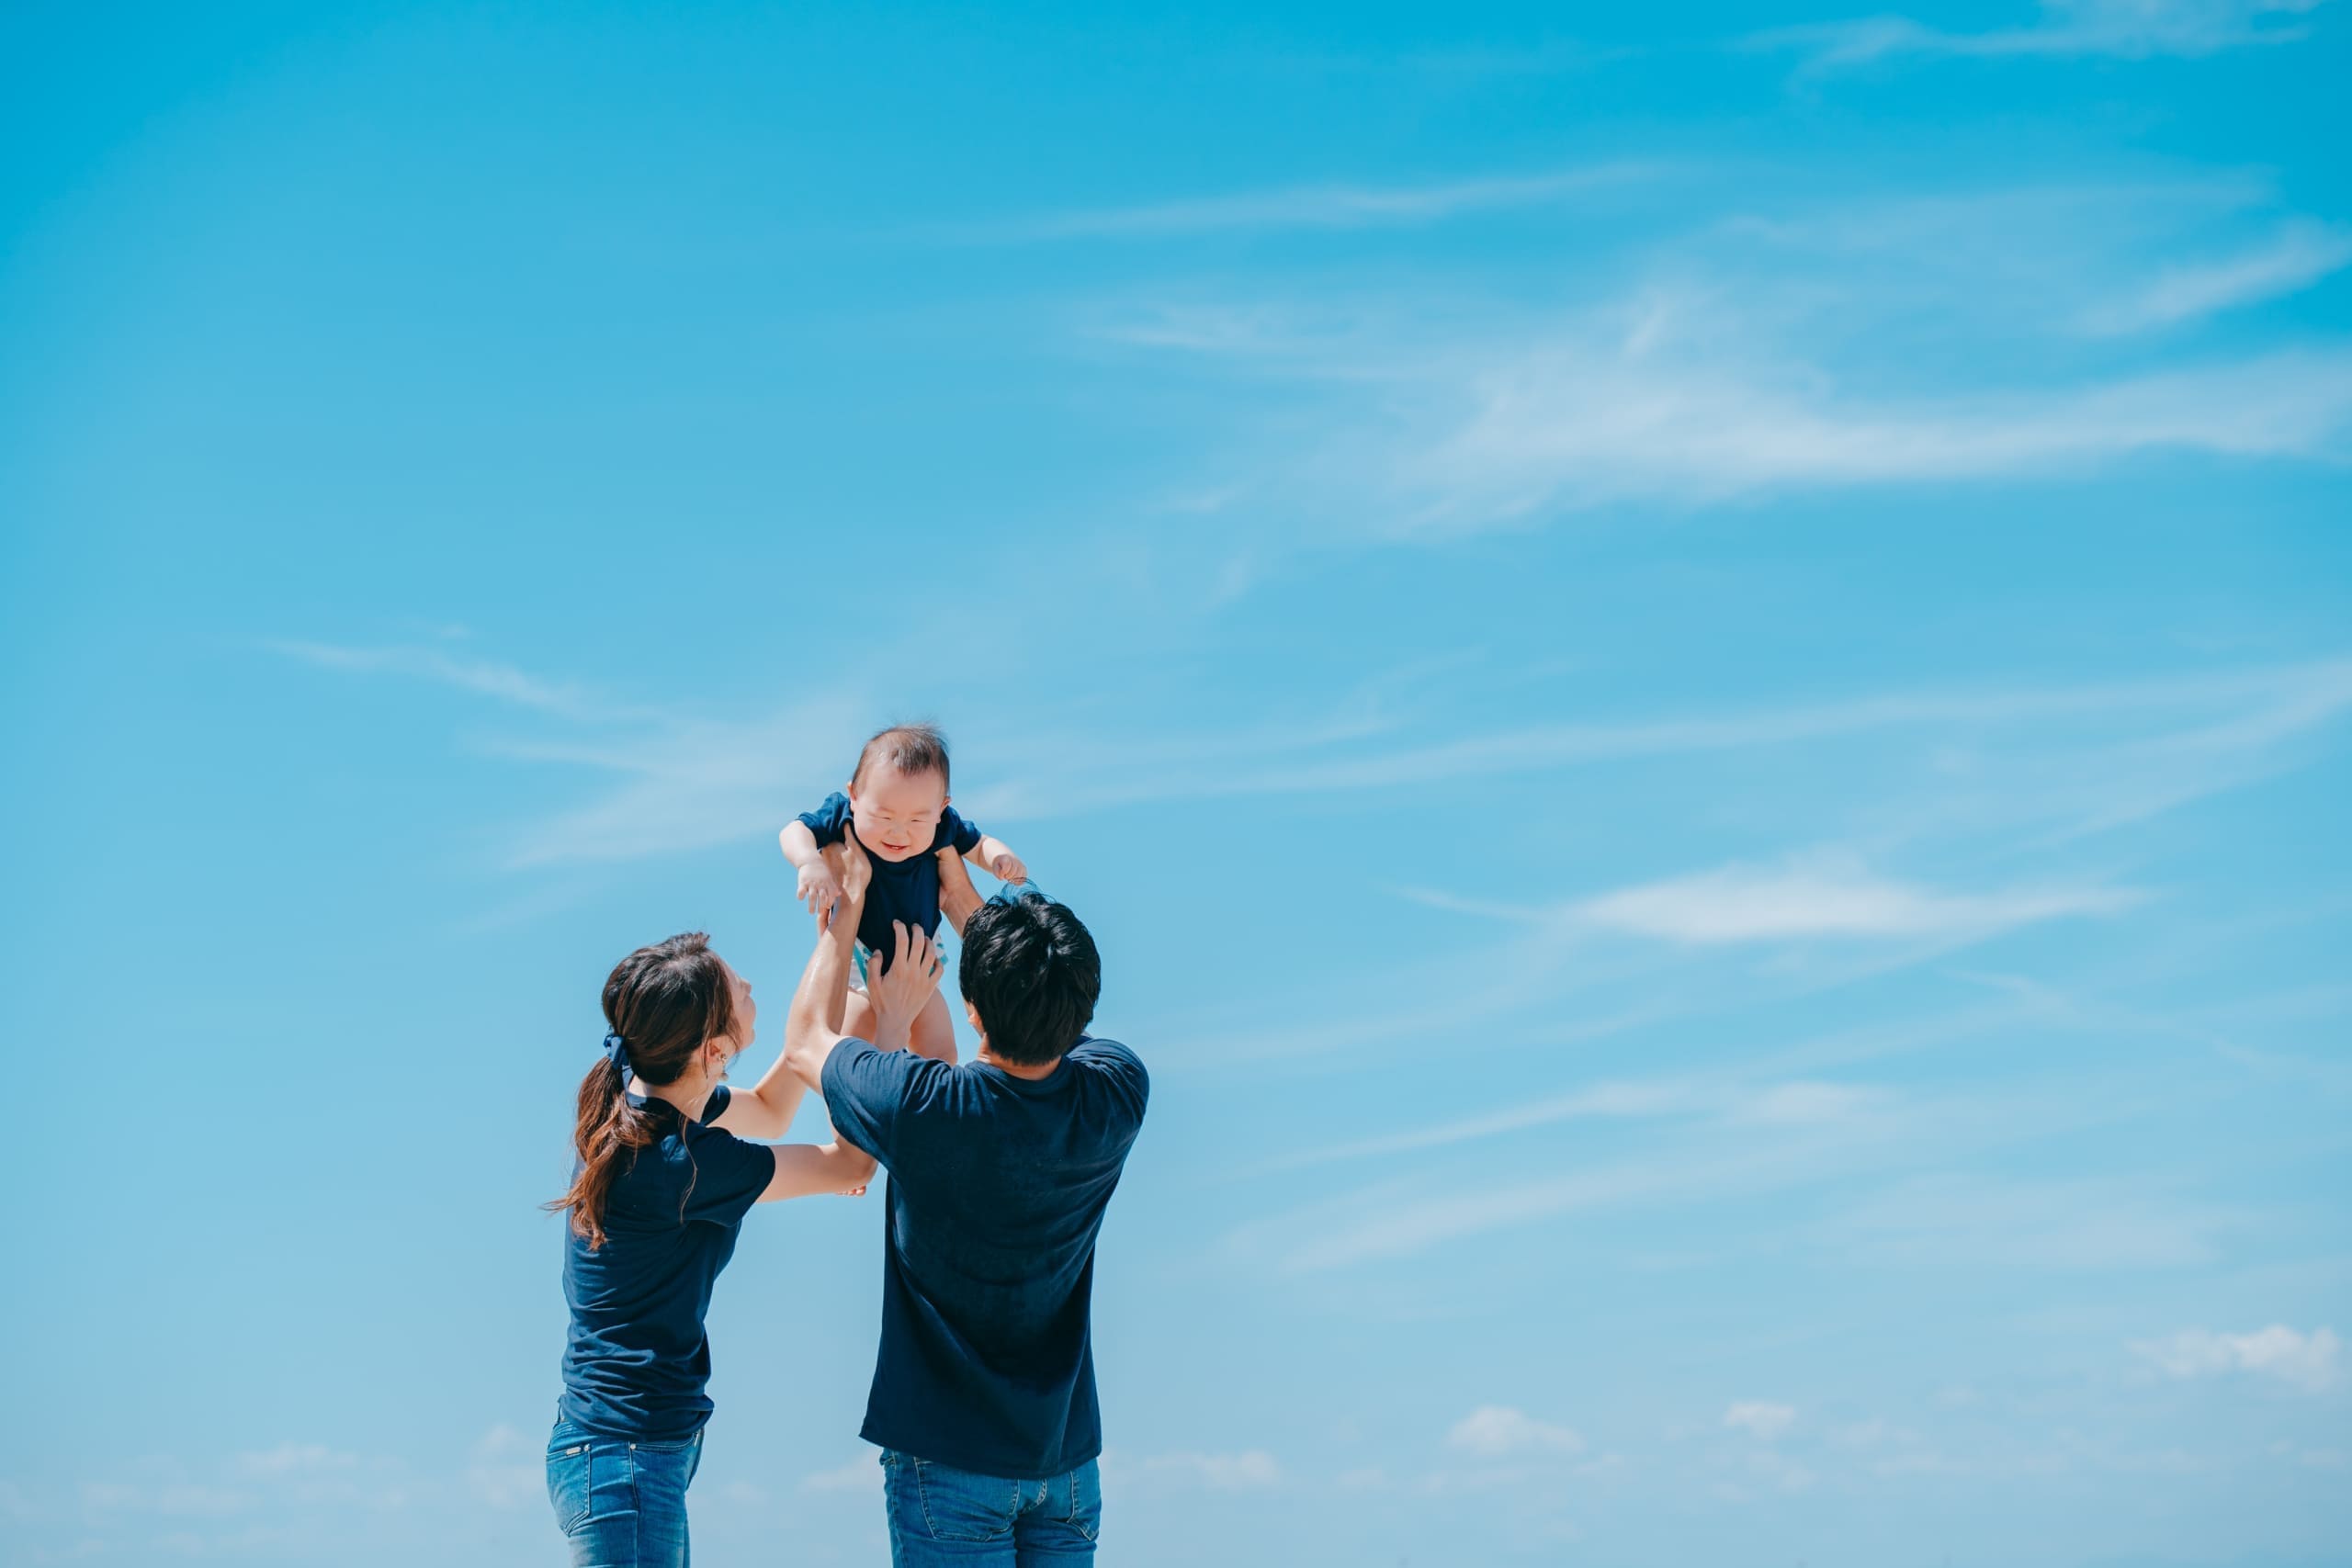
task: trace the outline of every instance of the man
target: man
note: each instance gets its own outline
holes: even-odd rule
[[[958,982],[979,1043],[971,1062],[956,1066],[838,1034],[808,1010],[794,1009],[785,1050],[791,1070],[823,1095],[838,1138],[867,1152],[888,1171],[882,1331],[863,1437],[883,1449],[887,1509],[896,1568],[949,1564],[1036,1568],[1091,1562],[1099,1529],[1101,1428],[1091,1349],[1090,1306],[1095,1236],[1147,1109],[1148,1076],[1125,1045],[1085,1034],[1100,993],[1100,960],[1089,931],[1069,908],[1035,893],[977,907],[965,880],[960,899],[942,887],[951,918],[966,911]],[[937,952],[924,933],[898,925],[892,964],[935,971]],[[863,894],[862,866],[843,866],[844,904]],[[862,860],[854,837],[840,849]]]

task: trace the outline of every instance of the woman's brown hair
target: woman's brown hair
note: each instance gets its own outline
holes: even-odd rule
[[[616,964],[603,989],[603,1008],[613,1039],[620,1044],[588,1071],[578,1091],[574,1146],[582,1166],[566,1194],[545,1206],[569,1212],[571,1227],[595,1249],[605,1244],[605,1204],[613,1180],[639,1151],[655,1143],[661,1127],[653,1115],[627,1100],[629,1073],[651,1085],[674,1083],[706,1043],[732,1032],[733,992],[728,969],[701,932],[687,932],[639,949]]]

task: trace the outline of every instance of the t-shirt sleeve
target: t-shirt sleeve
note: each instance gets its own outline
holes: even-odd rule
[[[797,820],[808,827],[820,848],[843,841],[847,827],[853,818],[851,805],[845,794],[836,791],[815,809],[799,814]]]
[[[729,1225],[737,1224],[767,1190],[775,1172],[775,1157],[772,1145],[744,1141],[721,1129],[711,1129],[693,1136],[691,1147],[695,1167],[682,1217],[688,1221],[704,1221]]]
[[[1149,1096],[1149,1076],[1139,1057],[1130,1048],[1115,1041],[1088,1037],[1070,1052],[1066,1062],[1096,1075],[1112,1098],[1138,1127],[1143,1120]]]
[[[827,1111],[837,1134],[889,1168],[895,1165],[922,1066],[942,1066],[906,1050],[883,1051],[863,1039],[844,1038],[827,1055],[820,1077]]]
[[[955,810],[952,807],[944,807],[939,827],[934,838],[933,852],[952,846],[959,855],[967,854],[978,845],[982,836],[981,830]]]

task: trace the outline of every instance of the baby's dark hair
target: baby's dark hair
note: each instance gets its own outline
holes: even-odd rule
[[[862,784],[869,767],[880,762],[903,775],[915,776],[936,770],[945,787],[949,779],[949,757],[946,739],[936,726],[925,723],[890,726],[876,733],[865,744],[850,782],[853,787]]]

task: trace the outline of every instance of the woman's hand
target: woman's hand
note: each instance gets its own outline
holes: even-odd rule
[[[845,830],[843,841],[821,851],[821,865],[834,886],[837,903],[828,908],[848,914],[854,925],[872,880],[871,863],[851,828]],[[831,920],[821,916],[823,930],[831,930]]]
[[[910,1039],[913,1024],[938,986],[944,964],[929,934],[894,919],[895,948],[887,970],[869,964],[866,991],[877,1018],[876,1045],[888,1049],[905,1045]]]

